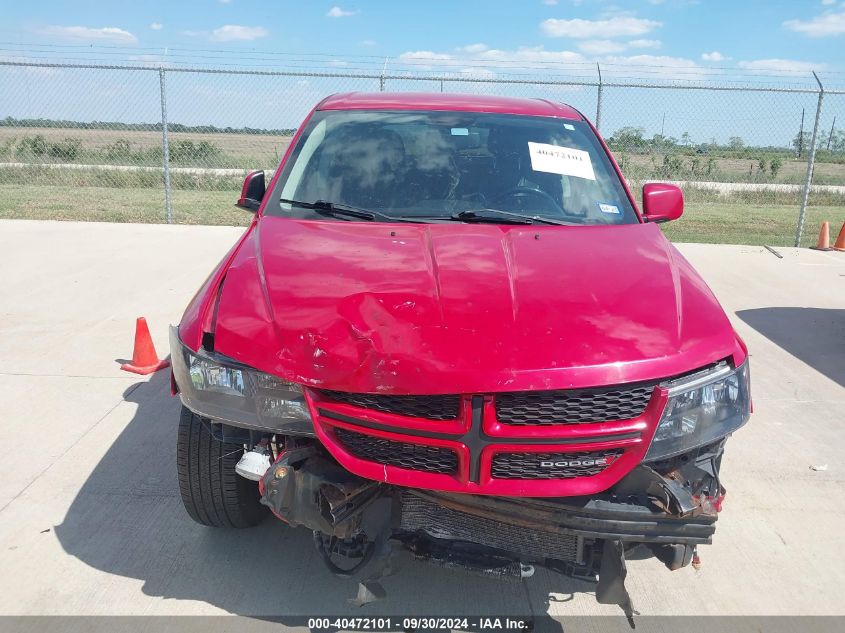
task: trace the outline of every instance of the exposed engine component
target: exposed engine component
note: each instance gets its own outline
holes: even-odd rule
[[[375,544],[363,532],[358,534],[354,537],[342,539],[335,536],[331,536],[315,530],[313,536],[315,545],[327,567],[337,576],[348,577],[353,575],[367,564],[372,557],[375,550]]]
[[[672,570],[691,564],[698,544],[709,543],[724,490],[718,482],[718,467],[722,449],[721,443],[669,461],[639,466],[605,494],[557,499],[508,498],[421,490],[388,485],[359,477],[342,468],[319,444],[298,440],[281,448],[274,463],[266,468],[260,480],[261,502],[290,525],[301,525],[313,531],[315,547],[328,568],[339,577],[354,577],[379,589],[377,566],[389,567],[390,541],[401,545],[416,557],[444,566],[515,579],[531,577],[537,564],[585,581],[597,582],[596,595],[599,602],[620,605],[630,622],[635,612],[625,586],[625,553],[643,546]],[[269,464],[270,452],[264,439],[238,463],[250,475]],[[361,580],[366,568],[371,574]]]
[[[572,534],[564,534],[523,527],[445,507],[435,502],[432,497],[405,490],[400,493],[401,509],[400,530],[408,534],[423,533],[434,538],[472,543],[503,552],[511,552],[518,542],[521,555],[527,560],[542,562],[547,559],[553,559],[580,563],[583,559],[583,540]]]
[[[513,556],[470,542],[444,540],[430,537],[424,538],[417,535],[404,535],[401,540],[406,549],[413,553],[416,558],[451,569],[459,569],[479,574],[517,580],[530,577],[534,572],[534,566],[515,561]]]
[[[361,531],[363,510],[381,495],[382,489],[378,483],[352,475],[332,460],[318,453],[318,448],[312,444],[284,451],[264,475],[260,482],[261,502],[268,507],[280,518],[292,525],[300,525],[342,539],[354,538]]]
[[[266,441],[262,441],[262,444],[257,445],[251,450],[245,451],[243,455],[235,467],[236,473],[244,478],[255,481],[259,481],[271,466],[271,451],[266,445]]]

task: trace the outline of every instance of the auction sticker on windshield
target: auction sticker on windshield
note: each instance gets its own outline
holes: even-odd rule
[[[592,180],[596,179],[588,151],[542,143],[528,142],[532,170]]]

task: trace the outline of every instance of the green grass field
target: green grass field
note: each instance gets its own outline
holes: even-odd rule
[[[165,222],[163,192],[161,188],[76,187],[41,185],[34,187],[6,184],[0,186],[0,218],[121,222],[160,223]],[[789,246],[793,243],[798,211],[797,204],[762,204],[730,202],[689,202],[683,217],[678,221],[663,226],[667,236],[674,241],[758,245]],[[238,191],[177,190],[173,194],[174,219],[176,223],[245,226],[251,218],[250,213],[233,207]],[[802,246],[814,245],[821,220],[830,220],[833,239],[845,219],[845,203],[809,207]]]
[[[163,188],[62,187],[52,186],[22,187],[18,185],[0,185],[0,218],[17,219],[69,220],[135,223],[165,223]],[[181,224],[246,225],[252,216],[249,212],[233,207],[239,193],[235,191],[173,190],[174,221]]]
[[[22,127],[0,126],[0,162],[95,164],[156,166],[161,164],[161,133],[154,131],[91,129],[68,127]],[[734,182],[770,182],[800,184],[805,181],[807,169],[806,156],[798,160],[786,150],[773,153],[771,149],[749,147],[739,150],[718,149],[699,155],[691,148],[676,147],[642,153],[617,148],[613,151],[629,179],[662,179]],[[170,132],[171,165],[178,166],[221,167],[254,169],[275,167],[290,142],[291,136],[267,134]],[[814,174],[816,184],[842,184],[845,180],[845,161],[841,153],[819,152]],[[762,158],[768,164],[775,153],[784,161],[775,177],[768,171],[760,172],[759,163]],[[73,156],[51,155],[49,145],[69,142],[76,148]],[[34,155],[28,143],[40,137],[46,145],[41,155]],[[676,159],[677,165],[666,174],[661,167],[667,154]],[[205,144],[210,153],[202,151],[198,144]]]
[[[798,214],[798,205],[764,205],[728,203],[689,203],[681,220],[663,225],[667,237],[676,242],[686,242],[786,246],[793,246]],[[806,215],[802,246],[810,246],[816,244],[820,223],[824,220],[829,220],[832,233],[831,240],[835,239],[836,233],[845,221],[845,204],[837,206],[809,206]]]

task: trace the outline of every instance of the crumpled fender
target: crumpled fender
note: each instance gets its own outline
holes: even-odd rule
[[[184,345],[195,351],[201,346],[203,332],[213,331],[215,310],[220,291],[230,265],[237,255],[243,244],[249,240],[257,224],[256,217],[245,231],[220,261],[203,283],[189,302],[182,316],[179,327],[179,336]]]

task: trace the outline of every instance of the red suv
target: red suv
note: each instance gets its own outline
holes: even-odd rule
[[[624,589],[625,555],[636,547],[675,569],[691,563],[700,544],[709,544],[725,493],[718,473],[726,438],[750,418],[748,353],[708,286],[655,225],[682,215],[683,195],[674,185],[646,184],[640,212],[614,159],[595,128],[575,108],[546,101],[463,95],[378,93],[335,95],[324,100],[305,118],[267,189],[262,171],[248,174],[238,205],[255,212],[254,221],[196,294],[171,337],[173,388],[184,404],[178,435],[178,471],[183,501],[192,519],[209,526],[248,527],[269,513],[313,531],[316,547],[334,573],[371,577],[396,544],[423,558],[500,573],[528,576],[537,564],[597,582],[597,599],[632,609]]]

